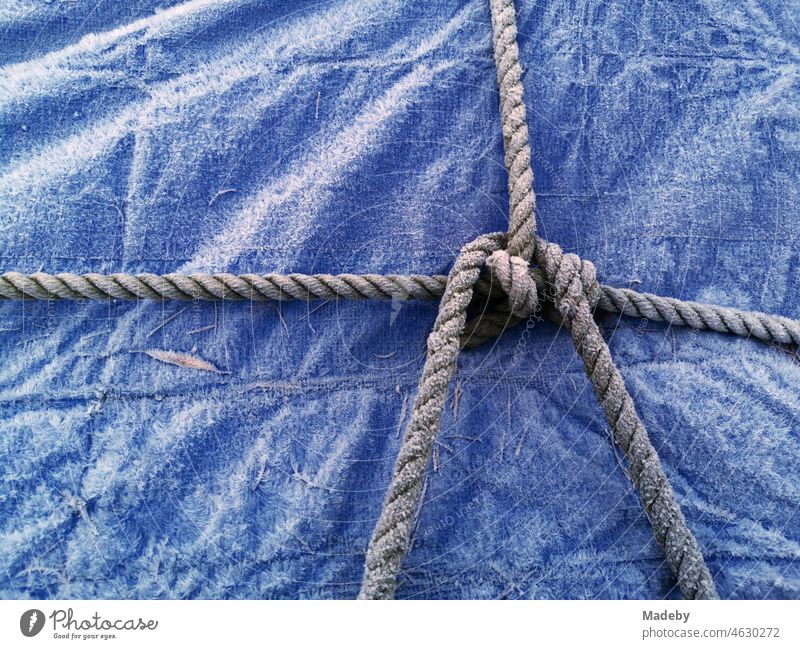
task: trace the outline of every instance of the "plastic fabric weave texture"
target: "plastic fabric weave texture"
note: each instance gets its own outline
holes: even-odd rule
[[[507,199],[488,6],[483,2],[236,2],[20,3],[0,10],[0,259],[3,270],[69,272],[307,272],[446,273],[463,243],[506,226]],[[398,303],[256,304],[5,303],[0,306],[0,591],[2,597],[354,597],[365,547],[381,503],[414,391],[436,304]],[[786,3],[531,3],[517,3],[540,232],[593,262],[605,283],[800,318],[798,247],[798,11]],[[544,322],[510,331],[494,344],[462,354],[429,476],[413,549],[407,558],[397,597],[629,598],[678,596],[565,331]],[[798,434],[800,367],[791,350],[611,316],[603,322],[609,342],[724,598],[800,596],[800,448]]]

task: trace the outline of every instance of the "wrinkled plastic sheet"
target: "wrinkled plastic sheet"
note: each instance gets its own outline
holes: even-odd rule
[[[507,226],[507,196],[488,3],[483,0],[282,2],[229,1],[45,2],[22,0],[0,5],[0,266],[24,272],[306,272],[446,273],[463,243]],[[313,304],[58,302],[0,303],[0,594],[7,598],[349,598],[357,594],[364,556],[414,396],[437,303],[333,301]],[[595,262],[603,283],[800,318],[798,8],[786,2],[530,2],[517,2],[540,234]],[[661,598],[680,596],[566,332],[544,321],[460,356],[398,598]],[[793,598],[800,595],[800,365],[792,350],[743,339],[606,315],[602,328],[724,598]],[[165,363],[165,352],[183,354],[183,364]]]

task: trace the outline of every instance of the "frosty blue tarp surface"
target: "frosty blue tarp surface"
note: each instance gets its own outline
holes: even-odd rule
[[[447,273],[463,243],[507,226],[507,197],[488,1],[231,2],[22,2],[0,4],[0,268],[25,272],[264,272]],[[0,305],[0,592],[5,598],[226,598],[353,597],[413,396],[437,303],[394,302],[238,303],[5,302]],[[798,231],[800,10],[776,0],[767,2],[661,2],[517,3],[540,232],[593,262],[603,283],[800,318]],[[404,598],[659,598],[679,595],[566,332],[543,321],[526,335],[522,326],[461,357],[428,477],[422,510],[397,594]],[[602,327],[724,598],[800,597],[800,365],[792,349],[606,315]]]

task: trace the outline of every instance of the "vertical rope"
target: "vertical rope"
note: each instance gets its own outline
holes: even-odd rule
[[[535,221],[535,195],[533,189],[533,176],[523,86],[521,77],[522,72],[517,41],[516,15],[513,0],[490,0],[491,15],[493,28],[493,45],[499,90],[501,122],[505,153],[505,165],[508,177],[509,211],[509,221],[507,251],[509,255],[519,257],[528,262],[532,259],[536,228]]]
[[[428,352],[408,429],[403,440],[383,507],[368,547],[359,599],[390,599],[395,593],[397,576],[408,547],[424,477],[457,358],[461,337],[466,329],[480,336],[503,327],[502,318],[525,318],[537,308],[537,287],[527,271],[533,256],[544,273],[546,288],[570,333],[617,443],[630,461],[632,477],[659,542],[686,598],[717,598],[716,589],[697,542],[688,527],[658,457],[591,313],[602,295],[593,264],[572,254],[564,254],[559,246],[535,237],[533,178],[516,33],[516,18],[513,0],[490,0],[509,193],[509,226],[508,235],[485,235],[464,247],[448,277],[437,318],[428,340]],[[479,322],[466,324],[466,312],[484,265],[499,283],[507,297],[505,305],[485,327]]]

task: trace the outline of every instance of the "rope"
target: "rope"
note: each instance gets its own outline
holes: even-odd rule
[[[629,461],[632,479],[659,542],[686,598],[717,598],[714,583],[697,542],[690,531],[657,455],[593,316],[594,309],[776,343],[800,345],[800,322],[779,316],[681,300],[598,284],[594,265],[536,236],[535,199],[513,0],[490,0],[509,197],[508,233],[485,234],[463,247],[448,275],[212,274],[60,274],[8,272],[0,275],[0,299],[177,300],[230,300],[399,299],[440,300],[438,314],[427,344],[427,354],[409,424],[406,430],[379,518],[367,549],[360,599],[385,599],[393,596],[419,504],[423,481],[460,348],[479,344],[540,311],[567,327],[616,441]],[[467,322],[467,313],[476,298],[484,305],[481,316]],[[529,267],[533,259],[539,268]]]
[[[334,275],[272,274],[258,275],[206,274],[178,275],[131,274],[118,273],[110,275],[90,274],[78,275],[67,273],[53,275],[40,272],[27,275],[16,272],[8,272],[0,275],[0,299],[80,299],[103,300],[111,299],[130,300],[218,300],[279,301],[325,299],[410,299],[427,300],[438,299],[443,294],[446,278],[442,276],[414,275],[356,275],[350,274]]]
[[[536,253],[540,264],[551,283],[555,305],[570,330],[575,347],[583,361],[586,372],[613,432],[615,441],[629,460],[631,477],[649,517],[657,540],[665,549],[667,561],[675,574],[684,596],[690,599],[714,599],[718,598],[710,572],[704,561],[699,545],[689,529],[658,456],[639,417],[619,371],[592,315],[601,293],[593,264],[572,254],[565,254],[557,244],[537,239]]]
[[[618,312],[626,316],[641,317],[651,320],[666,322],[672,325],[687,326],[697,329],[733,334],[746,338],[753,337],[765,342],[800,345],[800,322],[783,317],[760,312],[744,311],[728,307],[680,300],[673,298],[638,292],[628,289],[603,286],[598,306],[605,311]]]
[[[559,246],[536,237],[531,166],[513,0],[490,0],[509,196],[509,228],[505,249],[493,250],[481,260],[500,285],[507,296],[489,326],[465,322],[469,301],[457,300],[448,293],[451,283],[464,281],[462,272],[449,276],[436,324],[428,344],[428,354],[409,429],[402,443],[388,494],[368,547],[360,598],[381,599],[393,597],[400,565],[409,548],[412,519],[419,506],[418,500],[427,464],[458,353],[458,339],[467,328],[483,337],[502,329],[502,317],[520,319],[533,314],[538,304],[537,288],[527,269],[533,256],[544,274],[545,286],[568,329],[618,444],[630,462],[632,479],[652,523],[657,541],[662,545],[684,595],[689,598],[717,598],[716,589],[697,542],[688,527],[656,453],[592,315],[602,293],[592,264],[571,254],[565,255]],[[460,290],[459,297],[472,294],[480,269],[470,265],[469,288]],[[465,246],[453,269],[463,267],[474,250]],[[440,320],[452,325],[446,344],[441,341]]]
[[[513,0],[490,0],[493,35],[493,46],[499,89],[501,124],[504,142],[505,162],[508,178],[509,210],[509,221],[507,251],[510,255],[519,257],[529,263],[533,253],[533,237],[536,229],[534,213],[535,205],[530,149],[519,52],[516,39],[517,35],[516,18]]]
[[[0,300],[30,299],[35,300],[224,300],[273,301],[350,299],[439,300],[443,295],[447,279],[445,275],[266,274],[262,275],[201,274],[184,275],[124,274],[61,274],[7,272],[0,275]],[[770,343],[800,345],[800,322],[785,317],[705,303],[687,301],[601,284],[597,308],[603,311],[653,321],[757,339]],[[492,267],[492,279],[480,278],[474,289],[478,295],[487,296],[497,292],[498,285],[510,296],[515,290],[504,286],[505,276],[499,277],[498,261],[501,250],[487,259],[487,266]],[[510,314],[484,313],[471,327],[501,332],[524,319]],[[540,268],[527,268],[539,294],[539,302],[543,302],[547,283]]]
[[[386,495],[380,517],[374,530],[366,553],[365,568],[359,599],[388,599],[394,596],[396,577],[408,548],[409,539],[433,442],[437,433],[450,381],[455,371],[461,336],[466,323],[466,311],[472,299],[474,287],[488,256],[498,249],[498,237],[482,236],[463,248],[449,275],[436,320],[427,342],[427,355],[410,420],[394,468],[393,476]]]
[[[447,275],[312,275],[294,274],[239,275],[221,274],[165,275],[116,273],[112,275],[57,273],[0,273],[0,300],[245,300],[259,302],[274,300],[437,300],[443,296]],[[776,315],[666,297],[602,284],[597,307],[603,311],[680,326],[757,339],[763,342],[800,345],[800,322]],[[547,287],[544,275],[538,268],[528,268],[529,275],[540,293]],[[475,285],[476,294],[486,296],[495,292],[491,281],[481,277]],[[493,323],[506,330],[521,319],[503,316]],[[494,314],[484,314],[474,325],[489,326]]]

